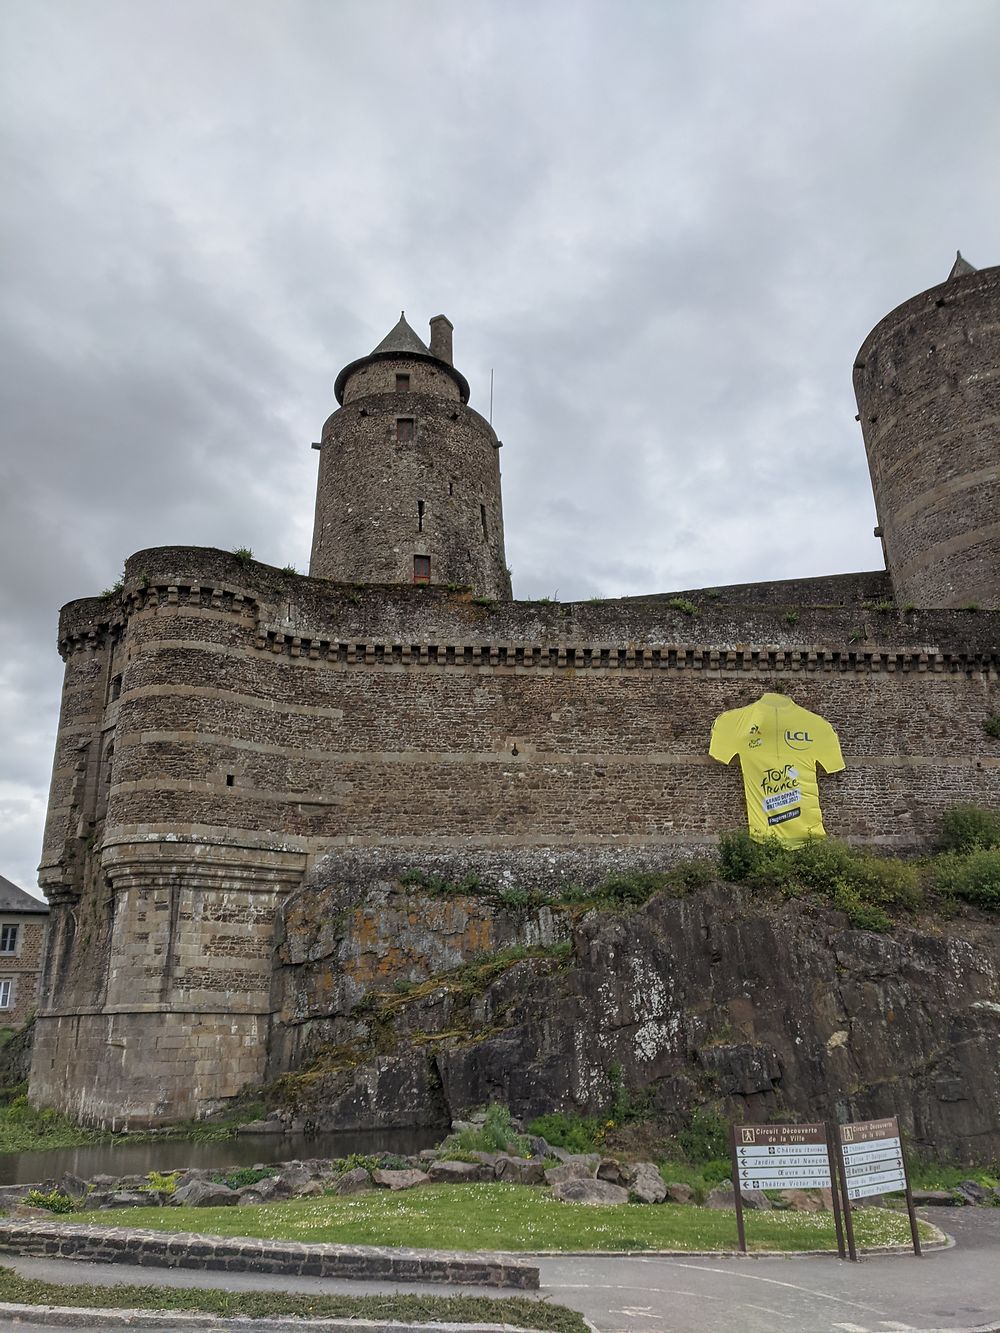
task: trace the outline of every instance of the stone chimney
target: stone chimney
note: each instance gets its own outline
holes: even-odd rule
[[[430,341],[429,348],[431,355],[448,364],[453,365],[453,326],[450,320],[444,315],[438,315],[430,319]]]

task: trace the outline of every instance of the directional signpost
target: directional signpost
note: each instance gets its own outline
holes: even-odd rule
[[[838,1161],[841,1184],[845,1202],[845,1216],[848,1244],[852,1260],[857,1257],[853,1231],[852,1204],[859,1199],[905,1190],[914,1254],[921,1256],[917,1225],[896,1116],[884,1119],[838,1126]]]
[[[734,1172],[735,1202],[740,1250],[746,1254],[746,1240],[741,1193],[746,1190],[805,1188],[831,1188],[839,1254],[845,1258],[844,1241],[829,1136],[824,1123],[793,1125],[736,1125],[732,1126],[731,1145]]]

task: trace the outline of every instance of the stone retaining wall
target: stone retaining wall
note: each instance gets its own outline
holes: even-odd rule
[[[93,1262],[124,1262],[153,1267],[177,1267],[217,1271],[266,1273],[346,1279],[457,1284],[536,1290],[540,1284],[538,1267],[496,1254],[465,1255],[456,1252],[292,1242],[206,1236],[197,1233],[169,1232],[38,1221],[8,1222],[0,1223],[0,1253],[87,1260]]]

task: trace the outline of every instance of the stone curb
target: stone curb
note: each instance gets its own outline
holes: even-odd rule
[[[535,1290],[540,1286],[537,1266],[500,1254],[474,1254],[404,1248],[314,1244],[235,1237],[214,1237],[196,1233],[168,1232],[41,1221],[0,1223],[0,1253],[109,1262],[125,1262],[146,1266],[366,1280],[438,1283]]]
[[[118,1328],[162,1328],[167,1321],[173,1330],[217,1328],[223,1318],[227,1329],[238,1330],[244,1329],[262,1333],[266,1330],[310,1330],[314,1333],[510,1333],[511,1325],[431,1322],[417,1324],[389,1321],[366,1321],[352,1318],[312,1319],[295,1316],[232,1316],[171,1310],[130,1309],[94,1307],[61,1307],[0,1302],[0,1316],[22,1323],[38,1323],[70,1327],[94,1328],[99,1318],[101,1327]],[[539,1333],[539,1331],[518,1329],[516,1333]]]

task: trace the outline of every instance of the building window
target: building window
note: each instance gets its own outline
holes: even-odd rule
[[[417,501],[418,517],[418,532],[423,532],[423,525],[425,506],[425,502],[421,499]]]
[[[110,687],[110,701],[113,702],[118,700],[121,694],[122,684],[122,675],[118,674],[111,678]]]
[[[12,954],[16,953],[19,926],[15,925],[3,925],[0,929],[0,954]]]
[[[481,504],[480,507],[480,511],[482,531],[484,539],[488,538],[487,520],[486,509],[485,505]]]
[[[414,418],[406,417],[401,417],[396,419],[396,437],[397,441],[413,441],[415,434],[415,423]]]
[[[413,582],[421,584],[430,583],[431,567],[431,561],[429,556],[414,555],[414,563]]]
[[[407,373],[397,373],[395,377],[395,387],[397,392],[409,392],[410,388],[410,375]]]
[[[13,1000],[13,983],[12,979],[4,979],[0,981],[0,1010],[6,1010],[11,1008]]]

